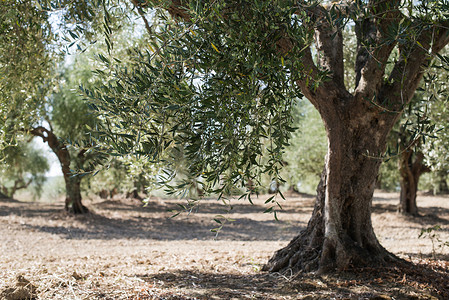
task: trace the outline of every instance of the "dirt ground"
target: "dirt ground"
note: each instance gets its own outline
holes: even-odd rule
[[[240,299],[449,299],[449,246],[443,247],[444,243],[449,241],[449,196],[434,197],[421,195],[418,200],[422,217],[406,217],[396,213],[398,194],[377,192],[375,196],[373,222],[378,239],[388,250],[417,264],[409,268],[385,268],[381,270],[353,270],[347,273],[322,276],[311,274],[295,276],[284,276],[262,272],[261,267],[276,250],[286,245],[307,223],[312,211],[314,197],[305,195],[292,195],[283,203],[284,209],[278,214],[279,222],[270,214],[264,214],[266,196],[262,196],[251,205],[243,201],[234,200],[232,212],[226,214],[225,207],[213,200],[203,200],[195,213],[169,218],[174,213],[167,211],[175,208],[180,201],[154,198],[144,208],[138,200],[116,198],[107,200],[97,198],[84,200],[91,212],[82,216],[72,216],[63,212],[63,202],[53,203],[21,202],[0,198],[0,299]],[[209,230],[218,226],[213,220],[219,213],[236,220],[227,223],[217,237]],[[418,238],[421,230],[440,224],[442,228],[423,237]]]

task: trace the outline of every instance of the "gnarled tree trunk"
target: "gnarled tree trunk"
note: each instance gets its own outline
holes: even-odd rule
[[[278,251],[263,269],[270,271],[289,272],[317,270],[324,272],[331,270],[342,270],[353,265],[362,266],[383,264],[397,259],[380,245],[374,233],[371,221],[371,205],[378,172],[381,162],[380,155],[384,152],[386,145],[386,138],[398,115],[383,114],[379,109],[372,108],[362,102],[356,103],[349,94],[346,98],[338,101],[349,103],[348,107],[341,106],[339,110],[334,110],[322,108],[321,112],[328,136],[329,146],[324,169],[317,191],[317,198],[313,214],[306,229],[299,235],[285,248]],[[351,115],[350,120],[346,117]]]
[[[415,156],[412,148],[401,153],[399,161],[399,168],[401,177],[400,182],[401,189],[400,198],[399,211],[404,214],[418,215],[418,209],[416,201],[419,181],[421,175],[426,172],[430,172],[430,168],[426,166],[423,162],[424,157],[423,153],[417,152]]]
[[[343,57],[343,36],[341,30],[326,22],[319,23],[315,29],[315,38],[316,48],[319,53],[317,63],[313,59],[310,49],[305,50],[302,59],[305,70],[312,78],[318,78],[321,70],[331,72],[328,80],[321,83],[319,87],[312,88],[306,80],[299,80],[298,84],[304,94],[318,110],[324,122],[329,143],[324,172],[317,193],[316,205],[311,219],[306,229],[286,247],[278,251],[263,268],[269,271],[290,272],[316,270],[323,272],[344,269],[353,265],[359,267],[369,265],[376,266],[399,260],[383,248],[375,236],[371,221],[371,205],[378,172],[381,162],[380,158],[386,149],[386,139],[394,124],[401,115],[404,108],[410,101],[417,88],[429,59],[428,52],[437,53],[448,43],[449,38],[446,30],[440,30],[433,37],[426,31],[417,37],[420,47],[416,41],[398,44],[398,49],[402,56],[396,61],[390,73],[386,75],[386,64],[397,42],[385,43],[388,39],[389,26],[396,24],[404,17],[398,8],[399,1],[372,1],[374,16],[356,20],[357,53],[355,67],[356,78],[354,91],[350,93],[345,87]],[[313,17],[323,20],[328,13],[323,7],[311,12]]]

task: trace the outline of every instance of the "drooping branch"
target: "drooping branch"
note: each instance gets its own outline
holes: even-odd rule
[[[305,45],[297,45],[298,41],[292,39],[285,30],[281,29],[276,34],[279,38],[275,41],[276,45],[276,53],[281,57],[288,56],[289,52],[296,46],[304,50],[301,59],[303,69],[300,71],[305,74],[303,79],[300,83],[301,88],[309,99],[313,101],[314,96],[320,92],[319,89],[323,93],[330,88],[326,82],[319,85],[313,84],[315,80],[319,80],[320,76],[320,69],[331,72],[333,80],[332,88],[336,87],[338,91],[344,89],[343,41],[341,29],[329,23],[326,16],[329,12],[333,8],[302,3],[298,3],[300,8],[297,13],[304,10],[309,16],[320,20],[318,27],[314,26],[309,28],[312,32],[316,29],[319,48],[324,54],[319,63],[320,68],[317,67],[312,57],[310,48]],[[161,7],[166,9],[174,19],[186,22],[192,22],[191,16],[187,8],[190,0],[173,0],[167,4],[167,2],[161,1]],[[231,4],[225,9],[230,11],[239,9],[239,7]],[[351,5],[345,3],[339,8],[341,13]],[[222,17],[226,18],[227,13],[222,13]]]

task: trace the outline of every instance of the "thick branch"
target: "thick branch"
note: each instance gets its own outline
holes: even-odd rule
[[[413,163],[412,168],[413,174],[418,175],[418,176],[424,173],[427,173],[431,171],[430,167],[423,163],[424,159],[424,154],[420,151],[416,153],[416,157],[414,162]]]
[[[317,87],[314,83],[320,76],[318,67],[315,65],[310,48],[306,48],[303,52],[301,59],[304,75],[301,80],[298,80],[297,83],[302,92],[321,114],[325,110],[334,109],[340,105],[344,105],[343,100],[351,98],[350,93],[345,89],[344,85],[340,84],[334,80],[321,82]],[[334,103],[329,99],[339,99],[340,103]]]
[[[18,179],[14,181],[14,185],[12,188],[9,196],[10,196],[11,199],[13,196],[18,190],[27,188],[31,183],[32,181],[32,179],[30,179],[26,182],[22,179]]]
[[[400,58],[396,63],[390,75],[388,80],[382,87],[380,95],[381,99],[388,99],[390,103],[395,105],[395,109],[400,110],[404,105],[410,101],[425,71],[425,69],[432,58],[432,54],[439,53],[449,42],[449,31],[446,26],[442,27],[436,25],[426,30],[422,31],[418,38],[400,46]]]
[[[184,0],[186,1],[180,0],[172,0],[170,5],[167,8],[167,10],[173,18],[178,19],[180,19],[186,21],[190,21],[191,17],[189,13],[185,8],[188,4],[189,0]]]
[[[338,86],[344,87],[344,73],[343,50],[343,38],[342,31],[338,24],[332,24],[327,21],[331,17],[327,18],[329,12],[323,7],[317,6],[313,11],[318,25],[315,30],[315,34],[316,46],[319,54],[318,63],[320,67],[332,73],[332,79]]]
[[[312,103],[316,107],[319,105],[316,102],[316,90],[312,86],[313,81],[319,76],[319,71],[314,62],[312,56],[310,46],[303,51],[301,59],[303,66],[304,70],[303,70],[305,78],[304,77],[298,81],[298,85],[300,86],[301,90],[304,94]]]
[[[33,128],[30,132],[32,135],[37,136],[42,138],[44,142],[48,143],[49,146],[56,155],[61,165],[63,174],[67,177],[71,175],[70,166],[70,160],[71,162],[70,154],[66,146],[60,142],[55,134],[51,131],[44,127],[40,126],[39,127]]]
[[[356,92],[366,96],[379,88],[382,83],[386,65],[389,57],[396,44],[396,40],[392,40],[393,37],[389,37],[388,33],[392,26],[399,23],[400,20],[405,17],[399,10],[400,1],[392,1],[377,0],[369,2],[370,13],[370,17],[356,20],[357,52],[355,68],[356,76]]]
[[[321,28],[324,27],[331,27],[329,26],[319,26],[316,31],[316,43],[318,51],[324,54],[319,56],[319,63],[320,67],[330,71],[332,74],[332,78],[336,84],[344,87],[344,74],[343,51],[343,40],[342,31],[339,29],[332,30],[331,28]]]

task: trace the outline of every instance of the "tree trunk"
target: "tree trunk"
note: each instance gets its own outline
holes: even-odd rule
[[[57,157],[61,165],[63,175],[65,182],[66,191],[65,210],[71,213],[78,214],[87,213],[88,209],[82,204],[82,200],[80,187],[81,177],[73,174],[70,167],[71,161],[71,157],[69,151],[65,145],[59,141],[56,135],[52,131],[42,127],[37,127],[30,131],[33,135],[41,137],[50,147]],[[83,149],[78,155],[79,158],[83,158],[84,152]]]
[[[317,192],[316,204],[311,218],[306,229],[299,234],[287,247],[278,251],[264,267],[264,270],[285,273],[303,271],[313,271],[326,272],[336,270],[343,270],[353,265],[359,266],[381,265],[398,259],[384,249],[377,240],[371,222],[371,205],[378,172],[381,162],[379,158],[386,148],[386,138],[396,119],[397,115],[381,114],[358,105],[347,110],[329,110],[321,112],[325,125],[328,137],[329,145],[325,166]]]
[[[82,214],[88,212],[88,210],[82,203],[81,191],[80,187],[81,179],[79,176],[74,176],[69,173],[64,173],[64,177],[66,190],[65,210],[71,213],[78,214]]]
[[[446,178],[447,176],[447,175],[446,171],[440,171],[437,173],[438,179],[438,185],[436,189],[435,188],[436,192],[433,193],[435,194],[447,194],[449,193],[449,189]]]
[[[414,155],[415,152],[411,149],[402,152],[400,156],[399,163],[399,167],[401,179],[400,180],[401,189],[400,198],[399,211],[404,214],[418,215],[418,208],[416,202],[418,187],[419,180],[421,175],[426,172],[429,172],[430,170],[427,166],[423,164],[424,157],[423,153],[419,152]],[[415,160],[413,161],[414,156]]]
[[[440,178],[439,184],[438,185],[438,189],[440,194],[445,194],[449,193],[449,188],[447,184],[446,178]]]

